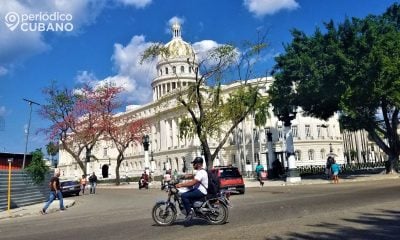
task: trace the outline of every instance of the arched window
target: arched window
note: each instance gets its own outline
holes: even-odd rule
[[[301,152],[298,150],[296,150],[295,153],[295,159],[296,161],[300,161],[301,159]]]
[[[308,156],[309,160],[314,160],[314,150],[312,149],[311,148],[308,152]]]
[[[160,76],[162,76],[162,69],[160,69]]]
[[[189,67],[189,73],[192,73],[192,67]]]
[[[172,68],[173,73],[175,74],[176,72],[176,67],[174,65]]]
[[[181,66],[181,73],[184,73],[184,68],[185,70],[184,66]]]
[[[165,73],[168,74],[168,67],[165,68]]]

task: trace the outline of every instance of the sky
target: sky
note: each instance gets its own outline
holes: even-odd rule
[[[96,83],[104,81],[113,81],[126,89],[123,97],[125,105],[136,104],[145,104],[150,102],[152,93],[150,85],[155,73],[154,65],[150,63],[140,65],[139,60],[142,52],[153,43],[160,42],[166,43],[171,40],[170,24],[175,21],[181,22],[183,39],[192,44],[201,52],[219,44],[238,43],[256,38],[256,32],[260,29],[267,32],[268,45],[267,54],[260,64],[264,66],[260,75],[265,74],[265,69],[270,69],[274,64],[274,56],[284,53],[283,44],[291,41],[290,30],[296,28],[310,34],[318,27],[323,28],[323,23],[332,19],[338,24],[348,17],[364,17],[370,14],[382,14],[389,5],[400,1],[386,0],[202,0],[30,0],[0,0],[0,152],[8,152],[23,153],[25,149],[26,131],[29,118],[30,106],[23,98],[42,104],[47,103],[42,90],[55,80],[59,86],[73,88],[85,82]],[[32,105],[31,124],[27,152],[40,148],[44,149],[49,139],[37,131],[50,125],[38,115],[38,106]]]

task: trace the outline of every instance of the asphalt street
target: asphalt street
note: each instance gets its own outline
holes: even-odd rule
[[[59,239],[94,239],[98,240],[107,239],[119,240],[136,239],[277,239],[397,239],[400,231],[400,202],[399,179],[386,180],[367,182],[358,182],[339,184],[284,186],[257,188],[248,188],[245,195],[236,195],[231,198],[233,206],[230,212],[229,222],[220,226],[212,226],[201,220],[193,220],[191,225],[187,226],[183,224],[181,215],[174,225],[166,227],[155,226],[151,218],[151,209],[155,202],[166,198],[166,193],[156,189],[145,190],[127,189],[100,189],[96,195],[88,195],[73,197],[76,201],[75,206],[64,212],[56,212],[41,216],[35,215],[19,218],[0,220],[0,239]]]

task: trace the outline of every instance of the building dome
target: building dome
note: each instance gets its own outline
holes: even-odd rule
[[[172,25],[171,32],[172,30],[172,40],[163,46],[167,49],[168,54],[163,54],[160,56],[156,66],[157,72],[157,76],[152,80],[153,96],[153,100],[156,101],[164,96],[177,91],[180,89],[185,88],[196,82],[198,67],[198,63],[195,56],[195,52],[191,45],[183,40],[181,36],[181,25],[177,22]]]
[[[165,46],[168,50],[169,55],[165,58],[170,59],[174,59],[178,58],[185,57],[193,58],[195,53],[195,52],[191,45],[183,40],[181,36],[181,27],[179,23],[174,23],[172,26],[172,33],[173,37],[171,41],[166,44]]]

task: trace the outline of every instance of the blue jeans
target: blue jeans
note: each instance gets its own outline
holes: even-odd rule
[[[199,200],[205,196],[200,190],[196,189],[193,189],[189,191],[182,194],[181,197],[187,215],[190,211],[191,205],[194,201]]]
[[[44,207],[43,206],[43,211],[45,212],[49,206],[56,198],[56,196],[59,200],[60,205],[60,209],[64,209],[63,201],[63,197],[61,191],[57,191],[57,195],[55,191],[50,191],[49,201],[47,202],[46,203]]]
[[[96,194],[95,193],[97,183],[95,182],[91,182],[90,185],[90,193]]]

